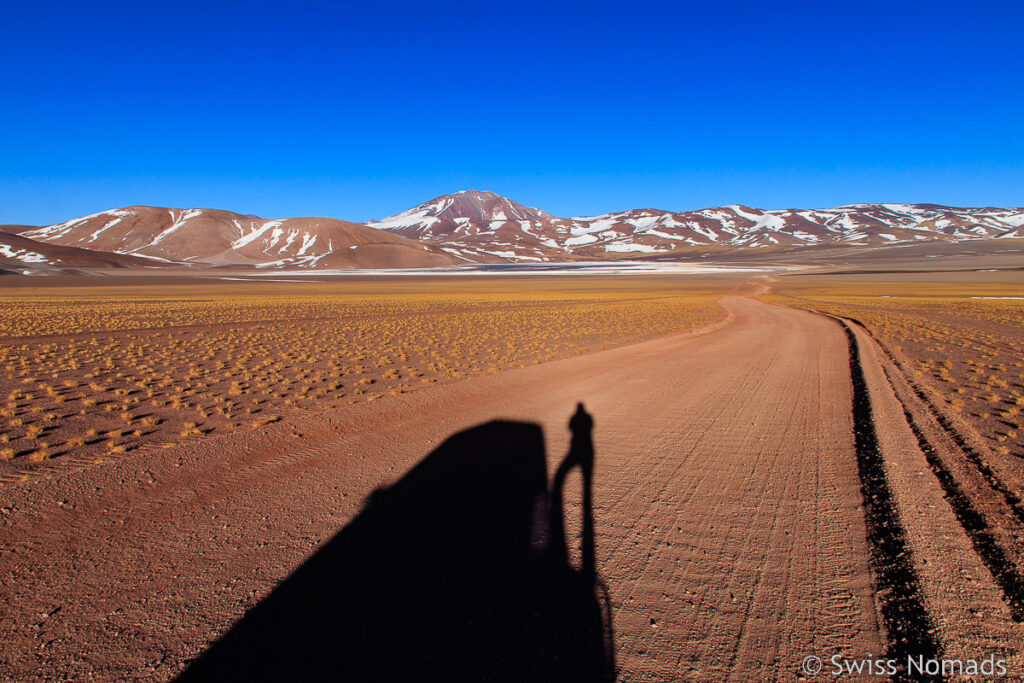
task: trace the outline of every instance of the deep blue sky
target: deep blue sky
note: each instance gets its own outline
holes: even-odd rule
[[[167,2],[50,3],[42,1],[6,3],[0,13],[0,222],[48,223],[129,204],[215,207],[264,216],[325,215],[355,220],[382,217],[444,193],[466,188],[489,189],[562,216],[649,206],[679,211],[736,202],[765,208],[812,207],[875,201],[1024,206],[1024,2],[947,2],[518,2],[496,7],[485,3]]]

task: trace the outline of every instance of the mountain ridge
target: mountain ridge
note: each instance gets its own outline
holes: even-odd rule
[[[450,265],[454,258],[433,247],[398,235],[339,219],[315,217],[267,219],[214,209],[184,209],[144,206],[131,206],[101,212],[21,233],[21,237],[51,244],[193,264],[212,266],[245,265],[263,268],[319,269],[428,267]]]
[[[854,204],[826,209],[788,209],[766,210],[737,204],[680,212],[647,208],[568,218],[549,215],[514,220],[486,215],[447,217],[436,207],[445,207],[456,195],[443,195],[400,214],[367,224],[435,244],[466,261],[484,255],[525,261],[546,260],[558,256],[599,258],[617,254],[666,254],[684,247],[719,246],[746,248],[832,244],[870,245],[913,241],[1024,237],[1024,209],[950,207],[934,204]]]
[[[134,267],[142,260],[198,266],[242,266],[273,269],[332,269],[433,267],[475,263],[542,262],[615,259],[629,257],[682,258],[695,247],[742,251],[768,247],[863,246],[990,239],[1024,238],[1024,208],[952,207],[935,204],[863,203],[824,209],[761,209],[740,204],[676,212],[651,207],[564,219],[489,191],[466,190],[440,196],[387,218],[362,224],[326,217],[263,218],[221,210],[131,206],[99,212],[48,226],[10,226],[23,253],[16,258],[11,244],[0,256],[0,261],[24,263],[25,253],[32,252],[45,261],[44,248],[31,249],[32,242],[132,258],[112,261]],[[78,253],[74,262],[88,262]]]

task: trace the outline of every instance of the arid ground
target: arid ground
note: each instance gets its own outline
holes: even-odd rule
[[[960,662],[1002,660],[1011,680],[1024,678],[1024,456],[1020,434],[1024,300],[1020,272],[988,274],[841,275],[717,278],[692,276],[331,280],[320,283],[67,279],[0,290],[0,440],[0,610],[0,679],[245,679],[291,671],[296,679],[395,680],[421,670],[425,680],[564,680],[568,670],[582,680],[663,681],[799,680],[806,657],[820,657],[824,679],[878,680],[879,676],[832,675],[833,667],[891,658],[904,670],[907,657]],[[480,655],[507,631],[507,645]]]

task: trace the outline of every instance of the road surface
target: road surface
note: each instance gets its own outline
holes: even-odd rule
[[[840,324],[823,316],[735,296],[722,300],[729,317],[704,330],[431,388],[330,415],[308,416],[270,430],[164,450],[0,488],[4,617],[0,624],[0,678],[172,678],[353,520],[375,490],[397,483],[448,436],[495,419],[540,425],[551,474],[569,448],[568,420],[580,401],[593,419],[594,476],[593,509],[596,571],[610,603],[610,633],[620,681],[706,680],[711,681],[795,680],[805,656],[865,658],[892,651],[882,597],[875,593],[880,574],[862,491],[848,335]],[[577,474],[569,474],[566,505],[570,551],[578,564],[581,509]],[[924,609],[939,610],[925,575],[918,579]],[[971,552],[953,528],[949,542],[956,552]],[[973,581],[992,583],[972,559]]]

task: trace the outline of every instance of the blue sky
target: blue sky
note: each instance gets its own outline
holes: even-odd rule
[[[134,204],[213,207],[266,216],[326,215],[357,221],[386,216],[443,193],[471,188],[492,190],[567,217],[649,206],[679,211],[736,202],[765,208],[812,207],[875,201],[1024,206],[1024,4],[1017,2],[898,3],[884,2],[676,2],[356,3],[299,2],[47,3],[7,3],[0,13],[0,222],[49,223],[109,208]]]

